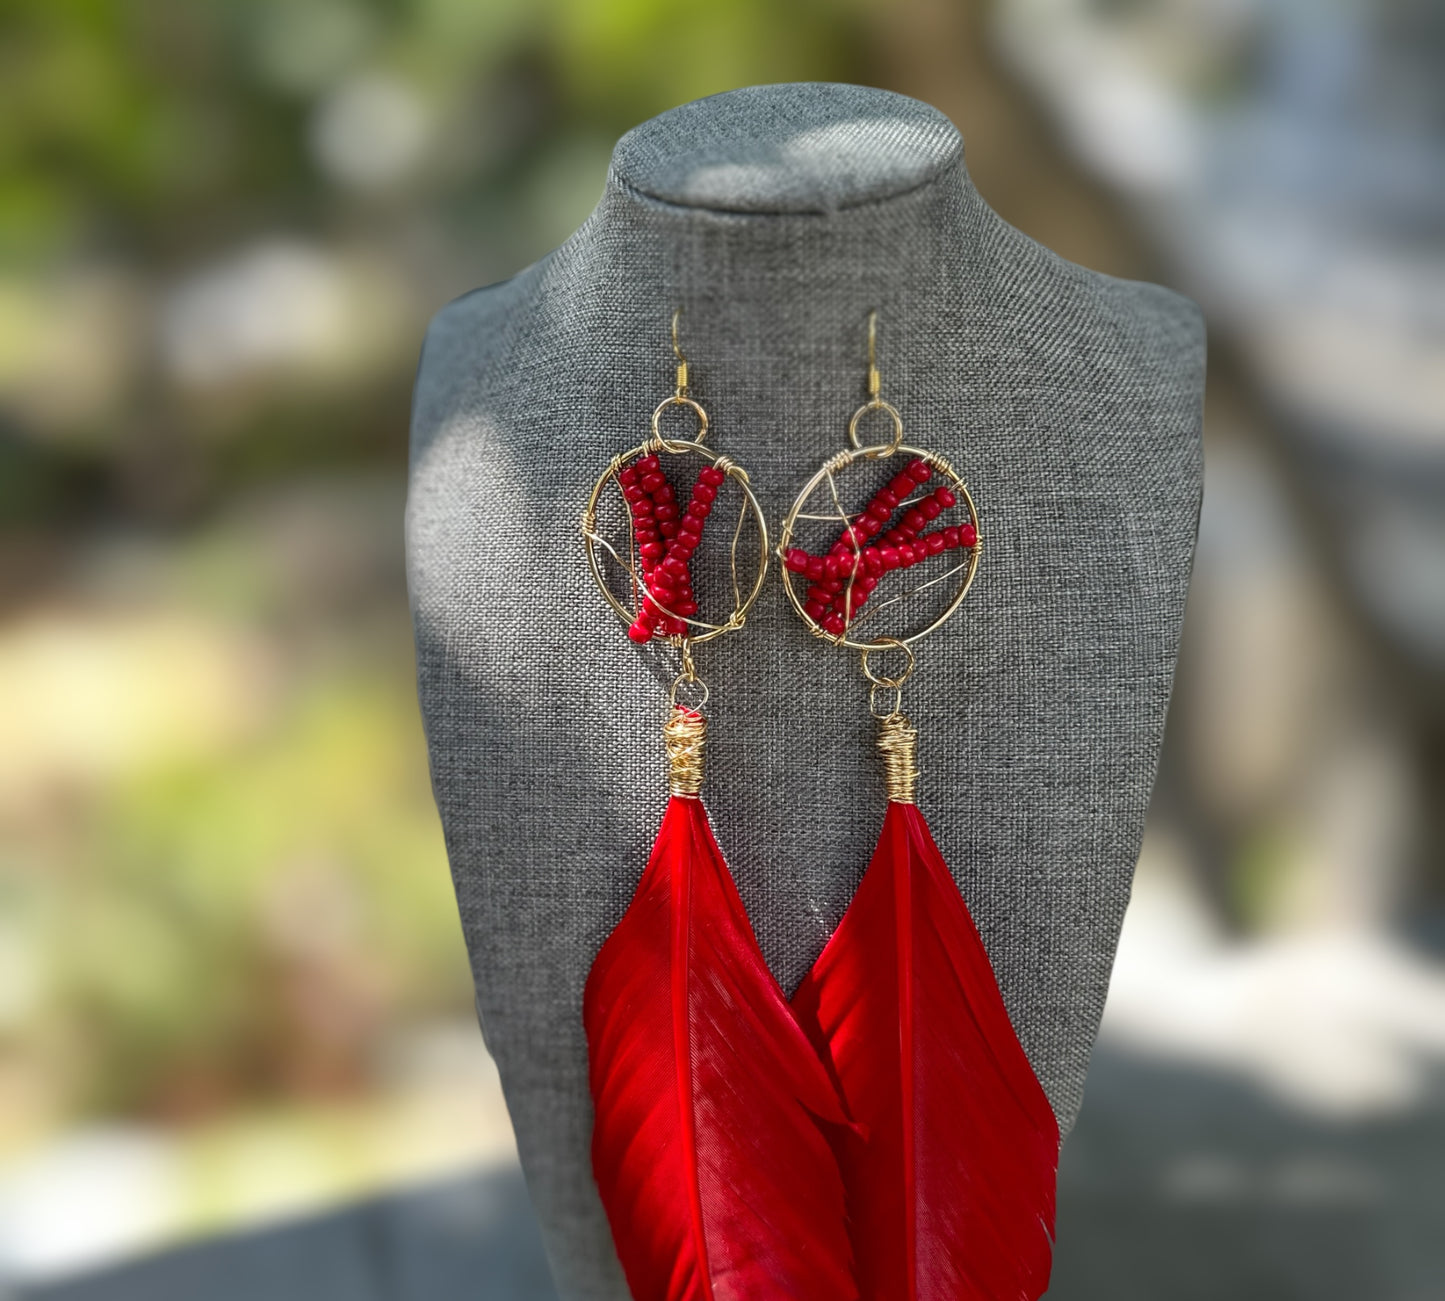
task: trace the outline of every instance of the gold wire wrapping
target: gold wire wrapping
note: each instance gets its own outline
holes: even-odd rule
[[[664,740],[669,763],[669,789],[672,796],[696,797],[703,781],[705,763],[706,719],[700,714],[681,706],[673,709],[663,729]]]
[[[895,712],[880,720],[877,744],[883,758],[886,793],[889,801],[905,804],[915,804],[915,792],[918,775],[916,763],[917,732],[907,717],[900,712]]]

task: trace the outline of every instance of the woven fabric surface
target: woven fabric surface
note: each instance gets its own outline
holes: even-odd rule
[[[977,498],[987,549],[962,614],[919,648],[905,706],[920,730],[920,803],[980,929],[1020,1038],[1066,1131],[1077,1112],[1152,788],[1175,662],[1200,503],[1204,337],[1198,310],[1170,291],[1095,274],[1065,262],[1000,221],[970,184],[957,130],[929,106],[878,90],[813,84],[734,91],[665,114],[623,137],[596,212],[562,248],[508,282],[465,296],[441,311],[428,332],[415,398],[407,539],[422,714],[484,1031],[499,1068],[561,1295],[575,1301],[627,1297],[589,1167],[590,1107],[580,997],[589,966],[635,889],[667,797],[660,728],[675,657],[658,645],[637,649],[591,584],[578,523],[591,484],[613,455],[644,440],[651,408],[672,389],[668,319],[681,306],[694,393],[712,416],[711,444],[746,466],[773,527],[819,461],[844,446],[846,419],[862,398],[865,316],[878,309],[884,394],[901,409],[910,442],[950,456]],[[697,650],[712,693],[706,803],[767,959],[788,992],[815,959],[862,877],[885,805],[857,659],[808,636],[773,575],[745,630]]]

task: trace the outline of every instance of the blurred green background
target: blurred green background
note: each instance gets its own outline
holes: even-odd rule
[[[1115,988],[1119,1042],[1243,1072],[1302,1109],[1349,1116],[1416,1100],[1415,1063],[1445,1052],[1440,913],[1441,664],[1445,664],[1442,297],[1441,31],[1426,6],[1046,0],[666,4],[651,0],[8,0],[0,9],[0,1281],[49,1278],[181,1238],[512,1155],[505,1112],[473,1022],[471,988],[417,721],[400,541],[409,391],[424,322],[449,298],[520,269],[566,238],[596,202],[616,136],[666,107],[737,85],[782,80],[859,80],[929,99],[962,126],[975,183],[1003,216],[1065,256],[1106,272],[1169,281],[1202,300],[1216,330],[1209,427],[1211,502],[1160,798],[1141,872],[1142,910]],[[1318,970],[1341,977],[1357,999],[1310,1040],[1280,1039]],[[1191,1040],[1178,1008],[1216,997],[1275,1015]],[[1371,1001],[1414,1008],[1409,1032],[1371,1021]],[[1208,953],[1165,980],[1150,953]],[[1259,956],[1284,953],[1266,978],[1240,977]],[[1358,273],[1337,294],[1321,267]]]

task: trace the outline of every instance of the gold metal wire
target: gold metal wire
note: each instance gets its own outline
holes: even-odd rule
[[[886,794],[889,801],[905,804],[914,804],[918,773],[916,761],[917,745],[917,732],[906,716],[896,710],[880,720],[877,743],[883,762]]]
[[[790,603],[813,635],[834,644],[858,651],[879,650],[896,644],[913,645],[942,627],[955,613],[970,589],[976,575],[983,546],[981,535],[966,562],[949,573],[963,573],[959,588],[941,614],[923,629],[904,637],[882,637],[869,641],[850,638],[851,623],[839,637],[828,633],[805,612],[802,598],[785,563],[780,565],[781,579]],[[798,493],[781,525],[775,552],[781,561],[792,544],[797,523],[820,516],[803,514],[805,506],[826,481],[837,510],[821,518],[836,520],[850,529],[854,518],[842,510],[833,478],[838,472],[868,457],[869,448],[847,448],[826,460]],[[977,507],[965,483],[948,459],[927,450],[900,443],[893,451],[922,460],[945,478],[966,505],[972,522],[982,535]],[[883,609],[948,578],[944,575],[912,589],[905,595],[886,599],[859,617],[871,619],[873,608]]]
[[[670,444],[675,442],[680,443],[688,440],[669,440],[661,433],[660,420],[663,412],[670,406],[683,406],[693,411],[699,422],[699,427],[690,441],[699,444],[704,441],[709,430],[709,419],[705,410],[699,403],[687,396],[685,386],[680,386],[679,391],[662,400],[652,413],[651,426],[654,438],[662,441],[668,450],[672,450]],[[685,375],[686,362],[679,367],[679,372]]]
[[[890,456],[901,448],[903,437],[903,424],[901,415],[896,408],[879,397],[875,396],[855,410],[848,424],[848,437],[853,447],[870,459],[878,459]],[[858,427],[864,415],[873,410],[883,411],[891,418],[894,431],[893,436],[889,443],[864,446],[859,438]]]
[[[699,793],[705,771],[706,720],[699,712],[682,706],[674,706],[663,728],[664,742],[669,764],[669,790],[673,796],[694,797]]]
[[[882,638],[882,645],[862,650],[860,658],[863,673],[870,682],[878,686],[897,689],[901,689],[915,669],[915,655],[906,642],[895,638]],[[899,650],[906,656],[906,664],[901,673],[894,676],[885,675],[876,671],[870,664],[870,655],[888,650]]]
[[[614,457],[595,483],[582,514],[582,530],[589,569],[600,592],[625,625],[633,623],[644,587],[634,553],[629,513],[629,553],[625,559],[610,542],[597,532],[597,507],[609,482],[615,482],[622,466],[635,458],[655,451],[676,455],[698,455],[715,465],[739,488],[743,497],[730,555],[734,605],[726,621],[716,624],[675,614],[654,597],[653,602],[666,617],[682,618],[690,630],[687,639],[696,645],[740,628],[764,588],[770,553],[768,530],[764,512],[751,488],[747,472],[730,458],[717,454],[700,443],[656,437]],[[756,574],[745,596],[742,592],[742,581],[738,571],[738,549],[743,515],[751,513],[759,533],[759,554]],[[599,550],[611,555],[629,576],[633,600],[631,610],[613,594],[602,569]]]

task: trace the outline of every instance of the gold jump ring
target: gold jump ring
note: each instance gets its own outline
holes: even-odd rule
[[[901,693],[901,689],[914,670],[915,658],[912,649],[902,640],[895,638],[881,638],[880,642],[884,644],[863,649],[861,655],[862,669],[865,676],[873,685],[897,690]],[[869,662],[870,655],[883,650],[902,650],[907,657],[907,665],[901,674],[895,677],[886,676],[874,672]]]
[[[855,411],[848,424],[848,436],[853,447],[864,452],[871,459],[875,459],[890,456],[901,446],[903,439],[903,422],[900,414],[894,406],[880,398],[875,397]],[[886,412],[892,421],[894,433],[890,442],[866,448],[862,444],[858,434],[858,426],[863,416],[874,409]]]
[[[693,399],[677,395],[671,395],[660,402],[652,414],[651,425],[654,436],[664,442],[678,442],[690,440],[667,439],[662,433],[660,427],[660,419],[664,410],[671,406],[684,406],[690,408],[698,418],[699,428],[691,441],[699,444],[704,442],[709,428],[709,419],[703,407]]]

